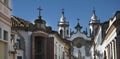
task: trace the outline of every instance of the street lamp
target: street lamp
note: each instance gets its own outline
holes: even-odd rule
[[[13,47],[14,49],[14,51],[9,50],[11,51],[9,51],[9,55],[12,54],[16,54],[17,53],[16,48],[17,50],[17,43],[14,43]]]

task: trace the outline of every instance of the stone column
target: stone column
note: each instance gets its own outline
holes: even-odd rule
[[[110,42],[110,59],[113,59],[113,56],[112,49],[113,51],[112,46],[112,42]]]
[[[112,58],[114,59],[114,41],[112,41]]]
[[[107,55],[108,53],[108,57],[106,58],[110,59],[110,44],[109,44],[107,49],[108,49],[107,53],[108,51]]]
[[[108,54],[109,50],[109,44],[106,48],[106,53],[107,57],[106,55],[107,59],[108,59],[109,53]]]

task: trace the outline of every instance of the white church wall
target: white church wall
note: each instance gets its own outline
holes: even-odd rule
[[[25,41],[25,57],[26,59],[30,59],[31,57],[31,36],[32,32],[24,31],[19,31],[20,34],[24,37]]]

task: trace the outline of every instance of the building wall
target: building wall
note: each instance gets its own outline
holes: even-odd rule
[[[31,36],[32,32],[28,31],[20,31],[19,29],[18,33],[19,32],[21,36],[26,40],[24,40],[25,42],[25,50],[24,55],[25,53],[24,58],[26,59],[30,59],[31,57]]]
[[[21,57],[23,59],[24,59],[24,51],[22,50],[17,50],[17,55],[16,53],[15,59],[17,59]]]
[[[11,4],[10,6],[11,0],[7,0],[7,4],[5,1],[6,0],[0,0],[0,30],[1,28],[0,37],[0,51],[1,49],[0,53],[0,57],[3,59],[9,59],[9,52],[8,54],[9,50],[9,46],[10,42],[9,44],[10,40],[9,37],[10,39],[11,27],[11,19],[10,21],[11,12],[10,8]],[[5,35],[5,33],[6,33],[6,34]],[[8,40],[5,40],[6,39]],[[2,54],[1,55],[1,53],[2,53]]]
[[[0,41],[0,57],[1,59],[5,59],[6,57],[6,50],[5,52],[6,48],[6,44]]]
[[[65,52],[64,48],[65,50],[64,46],[65,48],[65,44],[59,36],[53,34],[53,36],[51,33],[50,37],[54,37],[54,59],[62,59],[64,58],[62,57],[66,58],[65,54],[63,57],[63,54]]]
[[[5,44],[7,45],[3,45],[6,47],[6,54],[5,52],[6,58],[8,58],[8,53],[9,47],[8,46],[10,41],[9,37],[10,38],[11,29],[9,25],[8,25],[3,22],[1,22],[1,16],[0,18],[0,22],[1,34],[0,32],[1,36],[0,41]],[[7,32],[5,36],[5,30]],[[7,40],[4,39],[4,35],[5,37]],[[3,18],[2,20],[4,20]]]

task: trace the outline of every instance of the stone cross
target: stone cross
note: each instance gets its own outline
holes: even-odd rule
[[[39,11],[39,16],[41,16],[41,12],[42,10],[40,6],[36,9]]]

